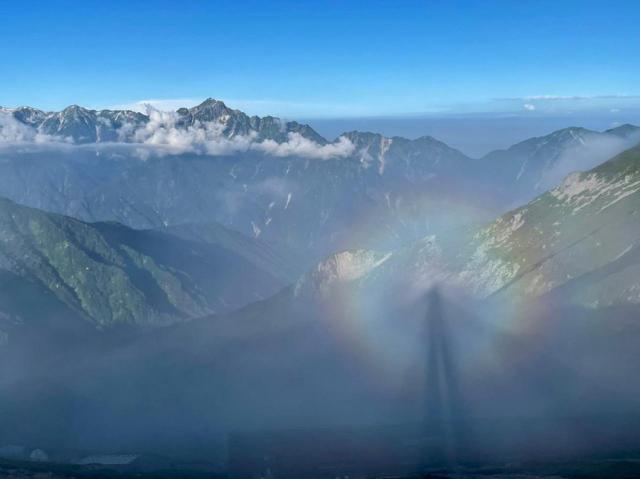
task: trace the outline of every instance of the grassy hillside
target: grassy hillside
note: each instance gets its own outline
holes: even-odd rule
[[[245,244],[233,245],[231,238],[222,244],[212,241],[207,244],[156,231],[137,231],[115,223],[87,223],[71,218],[21,206],[5,199],[0,199],[0,275],[8,286],[0,293],[0,329],[10,329],[8,325],[30,324],[42,317],[60,311],[66,316],[78,318],[100,329],[121,325],[141,327],[156,327],[216,312],[225,312],[274,293],[284,285],[284,280],[274,273],[278,268],[275,258],[271,264],[266,258],[257,263],[249,254],[240,254]]]

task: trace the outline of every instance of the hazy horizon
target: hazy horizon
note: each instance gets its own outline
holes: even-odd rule
[[[297,120],[308,124],[326,138],[332,140],[342,133],[354,130],[379,133],[389,137],[398,136],[414,139],[423,136],[431,136],[441,141],[471,157],[477,158],[495,150],[505,149],[517,143],[533,137],[543,136],[563,128],[578,127],[599,131],[603,131],[628,123],[636,125],[640,124],[640,111],[631,111],[624,114],[613,113],[596,115],[566,115],[555,117],[533,117],[513,116],[491,117],[410,117],[375,117],[320,119],[313,118]]]
[[[249,115],[274,116],[286,121],[295,121],[309,125],[329,141],[335,141],[341,134],[352,131],[379,133],[387,137],[397,136],[412,139],[428,135],[439,140],[473,158],[479,158],[492,151],[506,149],[520,142],[531,138],[544,136],[561,129],[575,127],[603,131],[625,124],[640,125],[640,109],[633,106],[603,110],[568,111],[551,113],[533,111],[526,114],[511,112],[498,113],[436,114],[399,114],[395,115],[318,117],[299,115],[278,115],[278,105],[265,102],[259,105],[231,99],[223,100],[229,108],[239,110]],[[161,100],[157,99],[104,107],[78,105],[95,110],[109,109],[114,110],[121,109],[146,112],[148,107],[164,112],[174,112],[179,108],[196,106],[205,99]],[[41,109],[39,105],[0,105],[8,109],[25,106]],[[275,111],[268,111],[271,106]]]

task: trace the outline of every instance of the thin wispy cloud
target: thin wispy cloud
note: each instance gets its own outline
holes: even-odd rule
[[[507,97],[498,97],[488,100],[485,104],[479,103],[474,106],[476,112],[517,114],[525,112],[529,114],[534,113],[539,116],[558,115],[572,115],[578,112],[587,112],[591,114],[606,114],[623,111],[627,112],[640,110],[640,95],[634,94],[614,94],[578,95],[543,94]]]
[[[624,99],[633,100],[640,99],[640,95],[626,94],[591,95],[562,95],[547,94],[543,95],[534,95],[518,97],[500,97],[492,99],[495,101],[524,101],[541,100],[548,101],[587,100],[626,100]]]

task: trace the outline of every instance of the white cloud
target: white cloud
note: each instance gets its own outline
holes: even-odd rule
[[[640,106],[640,95],[631,94],[627,95],[620,94],[602,95],[567,95],[544,94],[515,97],[505,97],[495,98],[490,102],[484,105],[476,105],[476,111],[480,112],[483,108],[487,111],[501,111],[511,113],[535,110],[537,114],[543,115],[548,114],[556,115],[561,114],[574,114],[580,112],[586,112],[601,113],[608,112],[612,109],[637,110]]]
[[[540,186],[542,190],[550,189],[558,184],[571,173],[578,171],[586,171],[610,159],[625,150],[635,145],[640,139],[640,135],[635,135],[629,138],[618,138],[614,136],[607,136],[594,134],[582,138],[582,143],[571,148],[566,149],[560,156],[550,170],[546,171],[541,179]]]
[[[157,148],[160,153],[170,154],[193,153],[217,156],[231,154],[237,152],[258,151],[279,157],[296,156],[317,159],[327,159],[335,157],[346,157],[354,151],[354,145],[346,138],[341,138],[335,143],[321,145],[294,132],[288,133],[288,141],[280,143],[269,139],[262,141],[257,141],[255,135],[235,136],[230,138],[223,135],[225,124],[218,122],[197,122],[193,125],[188,127],[178,126],[179,115],[174,112],[162,112],[148,105],[147,110],[149,122],[132,133],[133,141],[140,144]]]
[[[22,123],[15,119],[11,110],[2,109],[0,112],[0,145],[15,145],[36,144],[41,145],[43,144],[64,142],[64,139],[43,134],[31,127]]]
[[[273,140],[267,140],[253,144],[253,148],[278,157],[289,156],[300,156],[319,159],[327,159],[335,157],[343,157],[348,156],[354,152],[355,147],[351,141],[345,137],[340,137],[336,142],[323,145],[317,143],[304,137],[298,133],[288,133],[288,142],[278,143]]]
[[[505,101],[530,101],[534,100],[551,101],[576,100],[601,100],[634,99],[640,99],[640,95],[615,94],[605,95],[565,95],[546,94],[542,95],[534,95],[519,97],[509,97],[497,98],[494,100]]]
[[[354,146],[349,139],[343,137],[333,143],[319,144],[294,132],[289,133],[287,141],[281,143],[271,140],[258,141],[256,134],[228,136],[224,135],[225,126],[224,122],[196,122],[187,126],[179,124],[180,116],[174,111],[161,111],[150,105],[145,106],[149,121],[143,125],[126,124],[118,130],[119,142],[99,144],[91,146],[103,148],[118,146],[132,149],[135,155],[143,159],[150,157],[191,153],[202,155],[221,156],[250,151],[255,151],[278,157],[296,156],[323,160],[350,155],[354,150]],[[34,128],[17,121],[9,110],[0,111],[0,144],[4,146],[61,144],[66,140],[40,133]]]
[[[224,124],[212,122],[202,123],[197,122],[193,126],[181,127],[177,126],[178,114],[174,112],[162,112],[148,105],[147,112],[150,121],[143,126],[132,131],[132,142],[156,148],[156,153],[165,154],[175,154],[190,153],[214,155],[223,155],[248,150],[251,146],[253,138],[249,136],[238,136],[230,138],[223,136]]]

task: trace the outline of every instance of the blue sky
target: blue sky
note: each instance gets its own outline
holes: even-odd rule
[[[54,110],[73,103],[97,108],[132,104],[144,100],[163,100],[165,106],[193,103],[211,96],[252,113],[301,118],[430,115],[434,116],[484,114],[560,115],[577,111],[622,111],[640,108],[640,28],[640,1],[621,1],[609,3],[584,0],[526,1],[276,1],[139,1],[135,0],[18,2],[0,1],[4,19],[0,28],[1,50],[0,105],[11,106],[26,104]]]

